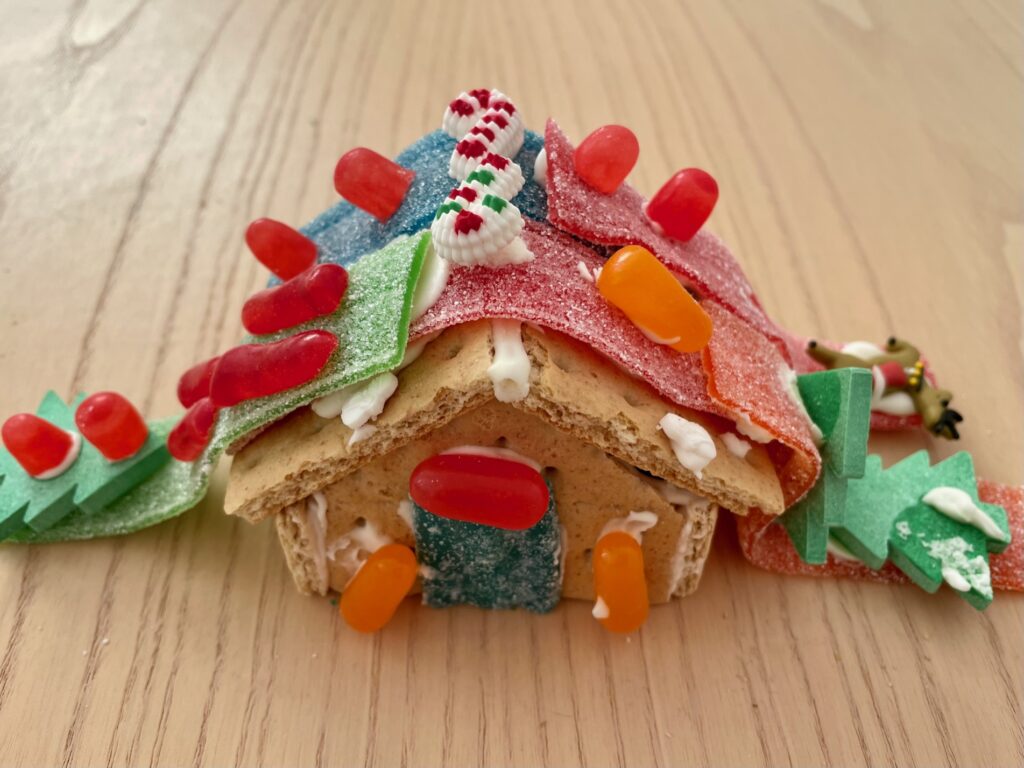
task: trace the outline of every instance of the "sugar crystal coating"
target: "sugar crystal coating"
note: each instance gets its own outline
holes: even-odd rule
[[[521,236],[536,258],[529,262],[496,270],[479,267],[453,270],[447,287],[433,307],[412,327],[411,336],[417,338],[459,324],[485,318],[509,318],[538,324],[564,333],[590,346],[619,365],[629,373],[647,382],[669,400],[687,408],[723,415],[724,411],[709,398],[699,355],[680,353],[651,341],[620,312],[604,301],[593,284],[580,278],[579,265],[580,261],[590,270],[598,268],[605,262],[593,249],[544,224],[527,221]]]
[[[657,234],[643,212],[644,198],[625,182],[612,195],[604,195],[583,182],[573,168],[573,146],[554,121],[549,119],[545,136],[549,216],[552,224],[572,234],[594,243],[619,246],[625,244],[642,245],[683,276],[703,295],[712,297],[773,341],[783,354],[789,356],[783,334],[765,314],[740,266],[720,240],[706,231],[702,231],[685,244]]]

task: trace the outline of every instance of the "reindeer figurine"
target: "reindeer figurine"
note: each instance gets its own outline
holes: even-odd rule
[[[925,427],[935,435],[954,440],[959,439],[957,424],[963,421],[962,414],[948,407],[954,395],[947,390],[933,387],[925,374],[925,365],[917,348],[908,342],[891,336],[883,349],[869,342],[853,342],[837,350],[820,345],[814,340],[808,341],[807,352],[810,357],[830,369],[852,367],[870,368],[874,376],[874,391],[872,399],[872,410],[901,416],[919,414]]]

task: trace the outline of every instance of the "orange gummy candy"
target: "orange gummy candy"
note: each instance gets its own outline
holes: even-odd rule
[[[608,260],[602,269],[596,283],[599,291],[606,300],[624,312],[631,321],[653,340],[667,345],[680,352],[695,352],[704,348],[709,342],[712,332],[712,321],[700,305],[686,290],[675,276],[648,249],[635,245],[628,245],[615,252]]]
[[[388,544],[375,551],[366,561],[345,589],[340,600],[340,612],[347,624],[355,630],[368,633],[377,631],[388,623],[414,583],[417,572],[417,561],[414,553],[409,547],[399,544]]]
[[[639,628],[647,618],[649,606],[642,551],[640,545],[633,536],[623,531],[611,531],[600,538],[593,551],[593,567],[596,596],[603,601],[608,616],[598,619],[607,630],[620,633],[629,633]]]

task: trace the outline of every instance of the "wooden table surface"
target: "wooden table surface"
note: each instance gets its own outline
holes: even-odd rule
[[[914,435],[874,442],[889,459],[923,446],[939,457],[967,448],[985,477],[1020,484],[1024,462],[1021,335],[1024,151],[1022,15],[1018,3],[865,0],[678,2],[280,2],[257,0],[13,1],[0,8],[0,415],[33,408],[43,391],[121,390],[154,417],[174,413],[177,374],[240,338],[239,306],[267,277],[241,244],[244,226],[262,214],[301,224],[335,200],[331,170],[340,153],[361,143],[390,154],[438,124],[445,104],[464,88],[494,84],[513,96],[533,128],[555,115],[575,141],[605,122],[629,124],[643,147],[634,182],[649,194],[676,168],[700,164],[718,177],[723,197],[709,225],[732,245],[773,317],[796,331],[840,339],[906,336],[924,347],[967,419],[957,446]],[[582,603],[564,603],[550,616],[420,608],[409,600],[386,631],[368,638],[348,631],[328,602],[295,592],[270,524],[254,527],[222,515],[223,471],[210,498],[184,517],[128,538],[0,550],[0,765],[539,765],[1020,765],[1024,760],[1024,598],[1004,593],[980,615],[950,593],[780,577],[749,567],[738,554],[731,520],[722,525],[699,593],[653,612],[642,633],[625,638],[605,634]]]

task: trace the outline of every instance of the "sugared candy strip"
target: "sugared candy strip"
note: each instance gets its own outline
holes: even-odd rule
[[[365,211],[382,222],[386,222],[400,207],[416,173],[367,148],[361,147],[351,150],[341,157],[335,169],[334,182],[337,192],[347,201]]]
[[[256,258],[281,280],[288,280],[312,266],[317,256],[317,246],[302,234],[284,223],[266,218],[262,218],[252,222],[247,229],[245,236],[246,243]]]
[[[342,593],[339,607],[341,615],[350,627],[360,632],[371,633],[383,628],[389,621],[415,582],[418,567],[415,555],[409,547],[393,543],[381,547],[372,553],[362,565]]]
[[[414,470],[410,479],[410,495],[417,505],[433,514],[446,518],[509,530],[523,530],[532,527],[542,518],[548,507],[550,495],[546,484],[537,470],[523,462],[483,455],[451,453],[436,455],[421,462]]]
[[[217,356],[197,364],[189,369],[180,377],[177,387],[177,396],[183,407],[188,408],[201,399],[210,395],[210,384],[214,369],[221,358]]]
[[[256,293],[245,302],[242,312],[243,326],[252,334],[268,334],[304,323],[335,311],[340,304],[348,285],[348,274],[344,268],[335,264],[320,264],[281,284]]]
[[[712,176],[701,169],[688,168],[679,171],[668,180],[647,204],[645,212],[661,233],[671,238],[685,242],[693,238],[710,216],[718,199],[718,185]]]
[[[631,245],[620,249],[609,258],[596,280],[597,289],[605,299],[621,310],[653,341],[670,346],[680,352],[696,352],[707,346],[712,334],[712,321],[702,307],[683,287],[677,278],[647,250],[640,246]]]
[[[107,460],[112,462],[124,460],[137,454],[145,443],[149,433],[148,427],[136,408],[123,396],[114,392],[99,392],[88,397],[77,408],[75,414],[75,423],[80,432]]]
[[[192,462],[199,458],[209,442],[217,414],[217,408],[207,396],[194,403],[188,410],[182,419],[168,435],[167,443],[168,449],[172,456],[182,462]]]
[[[602,194],[609,195],[615,192],[635,166],[639,153],[639,143],[634,133],[629,129],[620,125],[605,125],[590,133],[576,148],[573,157],[574,168],[583,181]]]
[[[649,603],[642,550],[640,544],[634,536],[624,530],[613,530],[602,536],[594,547],[592,558],[595,593],[598,600],[594,615],[607,630],[619,633],[630,633],[640,628],[646,619],[649,611]]]
[[[0,432],[4,446],[30,476],[40,480],[51,479],[60,475],[74,463],[81,451],[81,439],[79,435],[56,426],[48,421],[33,414],[21,413],[10,417],[5,421]]]
[[[495,267],[523,263],[533,259],[533,255],[519,237],[524,222],[518,208],[499,196],[481,191],[478,187],[464,184],[450,193],[448,198],[439,208],[431,228],[432,244],[438,256],[454,264],[465,266],[482,266]]]
[[[248,344],[235,347],[222,355],[213,372],[209,396],[216,407],[228,407],[244,401],[279,393],[305,383],[316,377],[324,367],[338,346],[337,336],[327,330],[310,330],[268,344]]]

